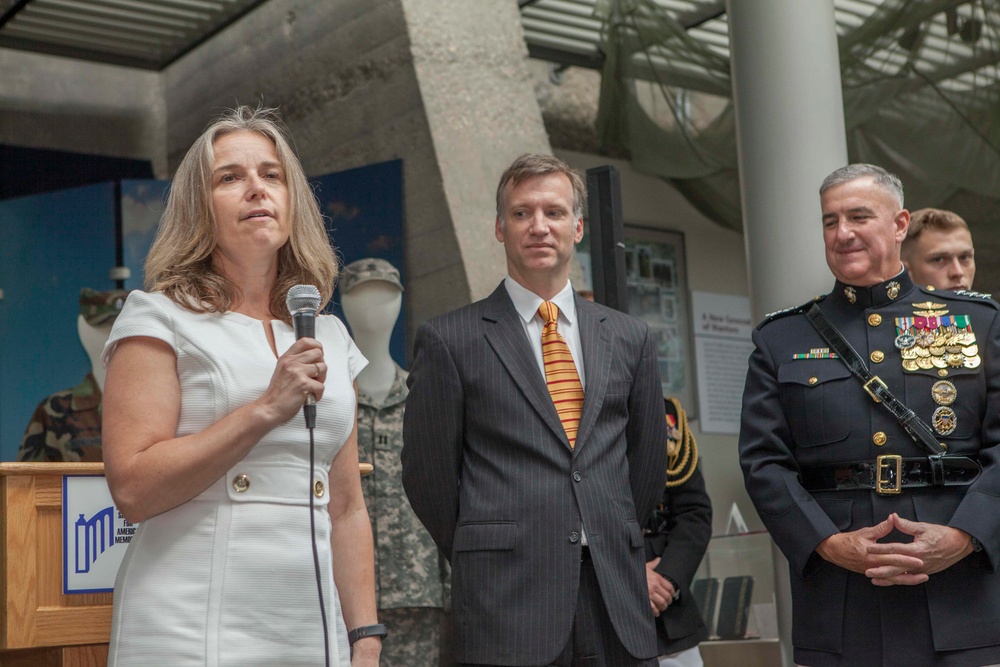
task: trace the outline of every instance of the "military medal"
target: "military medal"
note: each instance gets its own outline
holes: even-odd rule
[[[934,400],[938,405],[945,406],[951,405],[957,399],[957,389],[953,383],[949,381],[941,380],[934,383],[931,388],[931,394]]]
[[[923,348],[931,347],[935,341],[935,337],[933,332],[924,329],[917,332],[915,338],[915,344]]]
[[[666,414],[667,432],[667,449],[669,457],[675,457],[679,446],[679,436],[676,418],[671,414]]]
[[[901,350],[907,350],[913,347],[916,341],[914,336],[907,331],[906,331],[896,336],[894,343],[897,348]]]
[[[954,410],[946,406],[940,406],[934,412],[932,416],[932,424],[937,434],[944,436],[950,435],[956,429],[956,414]]]
[[[936,369],[939,377],[947,377],[949,369],[965,368],[974,369],[982,363],[969,316],[965,315],[950,315],[946,304],[927,301],[914,304],[914,316],[895,318],[897,334],[895,344],[899,350],[904,372],[916,372]]]
[[[844,287],[844,294],[848,301],[852,304],[856,303],[857,297],[855,287],[849,286]]]

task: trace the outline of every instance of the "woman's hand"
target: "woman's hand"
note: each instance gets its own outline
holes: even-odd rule
[[[278,360],[268,388],[256,402],[269,416],[275,426],[286,422],[297,414],[310,394],[318,401],[322,398],[328,368],[324,360],[322,344],[313,338],[302,338],[294,343]]]

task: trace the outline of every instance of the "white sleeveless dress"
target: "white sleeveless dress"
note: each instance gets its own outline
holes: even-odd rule
[[[317,481],[327,490],[315,500],[316,535],[330,639],[331,665],[349,667],[349,650],[337,591],[333,584],[330,537],[328,468],[354,426],[356,402],[352,382],[367,363],[340,321],[334,316],[319,316],[315,327],[329,368],[324,396],[317,406],[316,468],[310,481],[308,432],[301,414],[270,432],[237,464],[198,497],[141,523],[130,544],[115,583],[109,667],[189,666],[220,667],[323,665],[323,638],[310,535],[308,494]],[[160,293],[132,292],[115,324],[103,356],[106,364],[119,340],[140,335],[163,340],[176,351],[182,403],[177,436],[200,432],[237,408],[257,399],[267,389],[276,361],[260,321],[237,313],[197,314],[181,308]],[[291,327],[275,320],[271,324],[279,355],[296,341]],[[249,485],[233,484],[240,475]]]

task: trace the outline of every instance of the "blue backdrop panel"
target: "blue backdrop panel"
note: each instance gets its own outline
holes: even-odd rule
[[[327,228],[344,266],[355,260],[371,257],[387,260],[400,271],[401,281],[406,286],[406,273],[404,263],[403,228],[404,214],[402,160],[394,160],[309,179],[314,184],[321,211],[326,217]],[[405,300],[390,341],[390,354],[399,365],[406,369],[406,313]],[[338,288],[333,299],[332,311],[344,321]]]
[[[122,180],[121,188],[123,264],[130,269],[131,276],[124,284],[125,289],[143,289],[144,279],[144,262],[155,236],[165,204],[170,184],[169,180]]]
[[[79,341],[76,325],[80,290],[84,287],[105,290],[115,288],[108,271],[115,265],[114,184],[106,183],[28,197],[0,201],[0,285],[6,297],[0,302],[0,460],[14,460],[24,431],[37,404],[49,394],[77,385],[89,370],[89,361]]]

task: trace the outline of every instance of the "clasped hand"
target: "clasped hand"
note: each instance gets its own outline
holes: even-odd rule
[[[927,581],[930,575],[944,570],[972,552],[971,537],[963,531],[943,525],[906,520],[893,513],[887,519],[873,527],[832,535],[819,544],[816,552],[826,560],[852,571],[864,574],[871,579],[873,584],[881,586],[922,584]],[[881,543],[877,541],[890,534],[894,529],[914,537],[912,542]]]
[[[672,603],[676,595],[676,591],[670,581],[655,571],[655,567],[660,563],[661,558],[657,557],[646,563],[646,572],[649,597],[654,616],[657,617]]]

